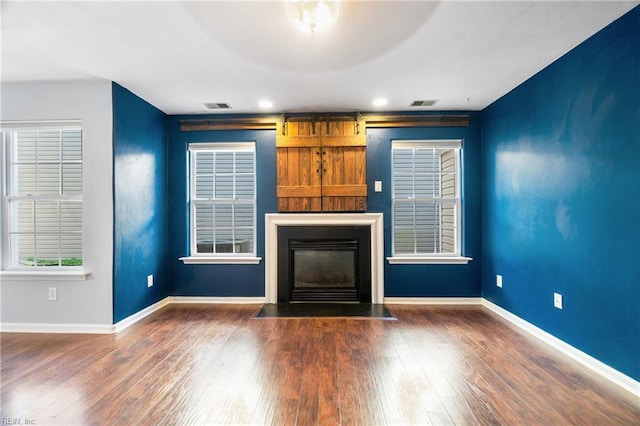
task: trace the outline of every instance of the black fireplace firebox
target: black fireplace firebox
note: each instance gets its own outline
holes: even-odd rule
[[[297,302],[338,302],[371,303],[371,267],[370,226],[285,226],[278,228],[278,303]]]

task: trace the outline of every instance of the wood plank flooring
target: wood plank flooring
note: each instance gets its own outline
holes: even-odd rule
[[[277,318],[251,319],[260,306],[216,305],[170,305],[117,335],[1,334],[0,417],[38,425],[168,425],[244,424],[269,425],[481,425],[485,424],[522,425],[640,425],[640,403],[637,399],[479,306],[389,306],[398,320],[323,318],[287,319]]]

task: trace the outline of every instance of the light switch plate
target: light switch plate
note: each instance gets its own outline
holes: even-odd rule
[[[382,192],[382,181],[375,181],[374,186],[374,191],[377,192]]]
[[[556,307],[558,309],[563,309],[563,299],[562,295],[558,293],[554,293],[554,307]]]

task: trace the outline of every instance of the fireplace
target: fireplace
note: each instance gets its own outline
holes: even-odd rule
[[[361,226],[369,229],[370,243],[370,284],[371,304],[382,304],[384,299],[384,250],[383,227],[383,215],[379,213],[267,213],[265,217],[265,303],[269,304],[278,303],[278,283],[281,267],[278,260],[278,253],[280,248],[279,239],[280,230],[290,227]]]
[[[370,228],[366,226],[291,226],[280,228],[278,232],[278,302],[350,302],[371,303],[371,257]]]

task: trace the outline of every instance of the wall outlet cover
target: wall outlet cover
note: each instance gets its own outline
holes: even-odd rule
[[[148,275],[147,278],[147,285],[148,287],[152,287],[154,283],[153,279],[153,275]]]
[[[503,277],[500,275],[496,275],[496,286],[500,288],[504,287],[503,286]]]
[[[51,301],[57,301],[57,288],[53,287],[49,287],[51,288],[48,288],[48,300]]]

